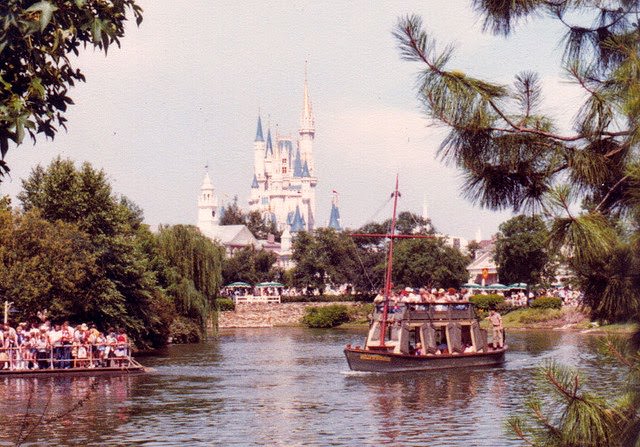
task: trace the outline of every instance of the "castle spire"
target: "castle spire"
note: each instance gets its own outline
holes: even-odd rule
[[[315,121],[314,119],[311,101],[309,93],[307,74],[307,61],[305,61],[305,77],[304,82],[303,105],[303,110],[301,118],[300,129],[300,133],[306,133],[315,134]]]
[[[260,115],[258,115],[257,128],[256,133],[255,142],[264,142],[263,132],[262,127],[261,119]]]

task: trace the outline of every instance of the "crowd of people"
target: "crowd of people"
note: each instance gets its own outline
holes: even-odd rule
[[[53,324],[47,320],[40,324],[19,323],[15,328],[5,323],[0,332],[0,370],[54,369],[86,368],[109,367],[115,366],[120,367],[126,366],[129,360],[129,344],[127,335],[124,329],[109,328],[106,332],[102,332],[94,325],[85,323],[73,326],[66,321],[61,324]]]
[[[471,295],[469,291],[465,289],[458,291],[454,288],[444,289],[434,289],[420,288],[416,290],[407,286],[406,288],[400,291],[391,291],[389,298],[392,304],[401,303],[432,303],[445,302],[466,301]],[[379,303],[384,301],[384,291],[381,291],[374,299],[374,303]]]
[[[490,290],[485,289],[477,290],[467,289],[463,288],[459,290],[452,288],[445,289],[427,288],[414,289],[409,286],[401,290],[391,290],[389,298],[392,304],[403,303],[443,303],[461,301],[468,301],[470,297],[476,294],[485,294],[494,293],[505,297],[505,301],[513,306],[520,307],[524,307],[529,305],[531,301],[540,296],[549,296],[561,298],[564,306],[579,306],[582,302],[583,296],[582,292],[568,288],[561,288],[532,290],[527,293],[524,289]],[[384,291],[381,291],[374,299],[374,303],[380,303],[384,301]]]

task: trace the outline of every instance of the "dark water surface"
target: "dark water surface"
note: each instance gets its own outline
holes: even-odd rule
[[[594,354],[595,336],[556,331],[511,333],[508,340],[511,350],[503,367],[385,375],[349,372],[342,351],[344,344],[362,344],[364,330],[311,330],[299,328],[226,330],[218,337],[200,345],[172,346],[164,355],[141,358],[142,363],[155,369],[154,373],[137,376],[78,378],[0,379],[0,445],[15,445],[22,437],[23,445],[76,446],[131,445],[142,446],[363,446],[376,445],[401,446],[499,446],[522,445],[507,434],[503,423],[508,416],[523,409],[523,398],[532,387],[534,368],[546,359],[554,359],[581,368],[602,389],[617,375],[615,370],[599,364]]]

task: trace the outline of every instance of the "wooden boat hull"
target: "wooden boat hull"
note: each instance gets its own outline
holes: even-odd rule
[[[140,365],[126,367],[110,367],[88,368],[51,369],[36,369],[14,370],[0,370],[0,378],[5,377],[50,377],[73,376],[87,376],[110,375],[116,375],[139,374],[146,373],[148,369]]]
[[[345,348],[344,351],[350,370],[368,372],[392,372],[434,370],[451,368],[489,366],[502,364],[505,359],[506,346],[501,349],[478,353],[453,355],[443,354],[444,355],[416,356],[352,348]]]

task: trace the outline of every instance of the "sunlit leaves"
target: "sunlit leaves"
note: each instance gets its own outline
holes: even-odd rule
[[[94,46],[106,52],[110,44],[118,42],[124,35],[124,28],[128,14],[133,14],[138,24],[142,21],[142,9],[132,0],[109,1],[95,0],[44,0],[33,2],[24,2],[20,0],[3,0],[0,4],[0,155],[4,158],[10,146],[22,144],[27,133],[35,143],[38,133],[53,139],[60,128],[65,128],[67,105],[74,103],[67,95],[69,87],[80,81],[84,81],[84,75],[72,66],[69,54],[79,54],[80,46]],[[0,165],[0,179],[9,170],[3,159]]]

